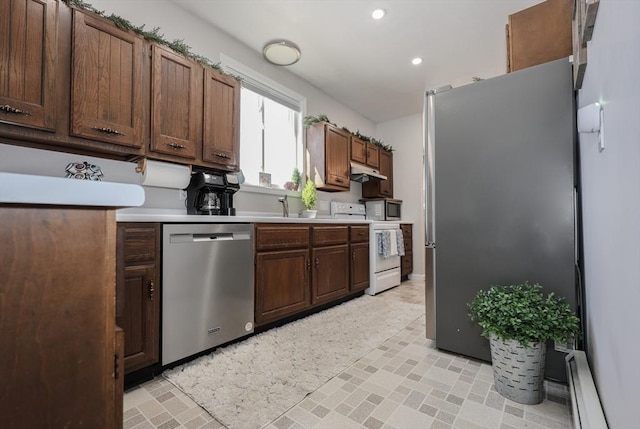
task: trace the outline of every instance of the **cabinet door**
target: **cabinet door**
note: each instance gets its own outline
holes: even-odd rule
[[[380,165],[380,158],[379,160],[380,152],[380,148],[376,145],[372,143],[366,142],[366,165],[367,165],[375,169],[379,169]]]
[[[328,125],[325,137],[325,154],[326,184],[333,185],[349,189],[350,185],[350,180],[349,176],[350,172],[349,153],[349,136],[346,134]]]
[[[73,15],[71,107],[71,134],[77,136],[114,144],[139,148],[143,145],[143,102],[142,77],[143,39],[135,34],[121,30],[107,22],[74,10]]]
[[[362,196],[365,198],[393,198],[393,162],[392,153],[385,150],[379,150],[379,172],[388,178],[386,180],[378,181],[371,181],[363,183],[362,188]]]
[[[222,169],[234,171],[238,169],[239,163],[239,100],[240,90],[239,83],[232,77],[223,75],[209,68],[205,68],[204,98],[203,141],[203,161],[212,163]]]
[[[57,37],[56,24],[57,2],[53,0],[3,0],[0,4],[0,121],[29,127],[49,130],[53,131],[55,119],[55,91],[56,79],[55,70],[57,55]]]
[[[184,158],[195,159],[196,155],[196,146],[199,139],[197,135],[196,116],[197,103],[196,82],[198,74],[202,71],[198,64],[158,45],[153,45],[151,109],[151,136],[150,151],[172,155]]]
[[[380,151],[380,170],[381,174],[387,177],[387,180],[379,181],[380,187],[380,192],[381,196],[386,197],[393,198],[393,162],[392,153],[385,151]]]
[[[349,250],[348,245],[344,245],[316,248],[312,249],[313,268],[312,291],[312,305],[320,304],[331,301],[346,295],[349,291]]]
[[[118,286],[118,292],[116,322],[125,332],[125,346],[124,359],[125,373],[129,373],[135,370],[146,367],[158,362],[159,338],[159,307],[160,297],[155,265],[124,267],[124,284]]]
[[[350,138],[351,161],[356,162],[362,164],[366,164],[367,161],[366,156],[366,150],[367,142],[357,137],[352,135]]]
[[[370,264],[369,263],[369,242],[364,242],[362,243],[350,244],[351,261],[350,270],[350,289],[352,292],[366,289],[369,285],[370,274],[369,271]]]
[[[255,311],[255,321],[258,325],[277,320],[304,310],[310,305],[309,282],[309,273],[310,267],[309,250],[300,250],[265,252],[258,253],[256,257]]]
[[[115,277],[115,211],[94,208],[42,206],[24,207],[3,205],[0,209],[0,331],[0,397],[1,426],[5,428],[112,428],[122,424],[122,420],[114,422],[115,398],[122,396],[114,379],[115,348],[114,291]],[[26,237],[38,237],[32,241]]]
[[[160,225],[156,224],[119,223],[117,230],[116,299],[116,322],[125,332],[124,372],[128,373],[151,365],[159,361],[159,319],[160,287],[159,261]]]
[[[508,46],[508,71],[514,71],[566,57],[572,55],[572,21],[574,4],[574,0],[547,0],[508,16],[507,36]]]

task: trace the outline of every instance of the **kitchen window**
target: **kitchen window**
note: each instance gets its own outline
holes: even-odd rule
[[[303,172],[303,134],[302,121],[306,99],[290,90],[234,61],[222,55],[222,63],[226,71],[242,78],[240,113],[240,167],[245,177],[246,184],[281,189],[285,189],[285,184],[290,181],[294,167]]]

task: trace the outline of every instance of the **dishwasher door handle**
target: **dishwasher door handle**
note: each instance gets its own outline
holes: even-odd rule
[[[170,234],[170,242],[173,243],[208,242],[222,241],[243,240],[249,240],[252,236],[248,233],[209,233],[205,234]]]

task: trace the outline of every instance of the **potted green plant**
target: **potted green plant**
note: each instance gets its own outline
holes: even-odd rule
[[[301,200],[305,208],[305,210],[300,211],[300,217],[307,218],[315,218],[317,213],[315,209],[317,197],[317,190],[314,182],[308,179],[301,193]]]
[[[488,290],[480,290],[475,297],[468,305],[471,319],[479,324],[482,329],[482,335],[489,338],[490,342],[495,388],[501,395],[516,402],[527,404],[536,404],[542,402],[546,343],[550,340],[566,343],[578,337],[580,333],[579,319],[562,297],[556,297],[552,292],[545,297],[539,284],[524,283],[515,285],[505,286],[492,285]]]
[[[295,166],[292,173],[291,180],[293,183],[293,190],[298,191],[301,180],[301,177],[299,169]]]

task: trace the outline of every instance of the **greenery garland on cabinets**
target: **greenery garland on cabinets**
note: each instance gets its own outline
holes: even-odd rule
[[[348,132],[363,140],[374,144],[384,150],[388,152],[392,152],[394,148],[390,145],[385,145],[382,141],[362,134],[357,130],[354,132],[345,127],[342,127],[343,130]],[[308,128],[316,123],[325,122],[337,127],[336,123],[332,123],[329,119],[326,114],[320,114],[316,116],[307,115],[303,119],[303,124],[305,128]]]
[[[145,25],[137,26],[126,19],[120,16],[113,14],[107,16],[104,11],[100,11],[90,4],[81,0],[61,0],[68,5],[92,12],[111,21],[118,27],[125,30],[132,31],[150,41],[168,47],[174,51],[184,56],[192,59],[205,66],[211,67],[221,73],[232,77],[240,82],[241,78],[232,74],[225,72],[220,65],[220,63],[215,63],[203,56],[191,52],[191,47],[186,44],[183,39],[177,39],[170,41],[164,39],[164,35],[160,33],[160,27],[155,27],[149,31],[144,29]]]

